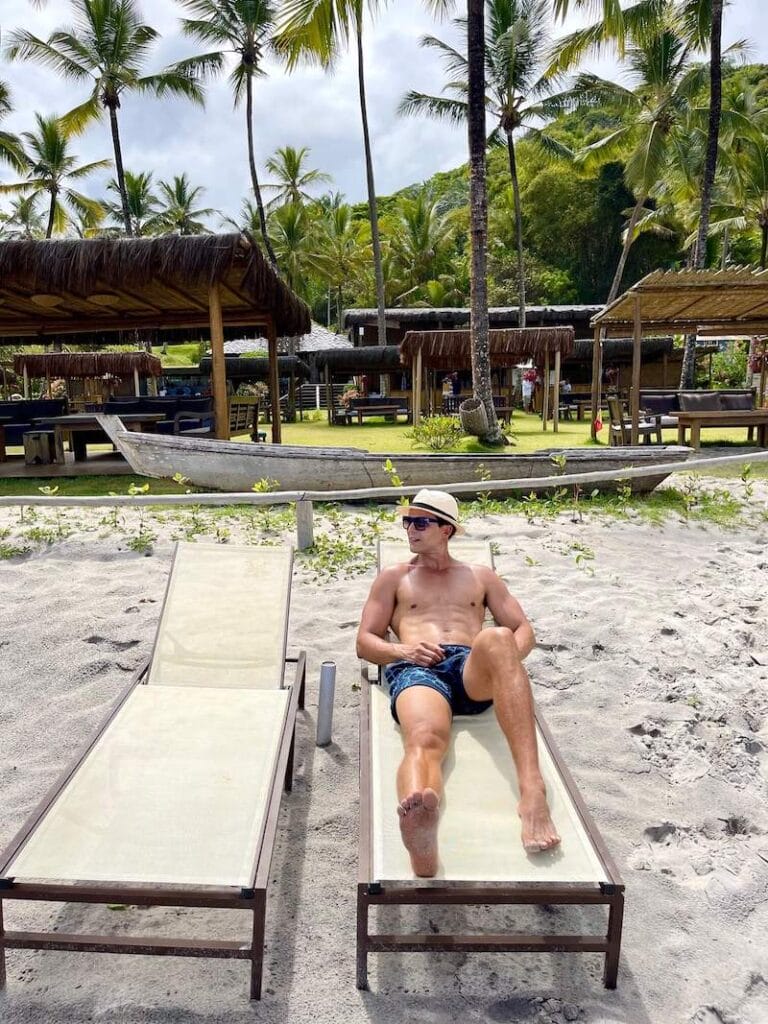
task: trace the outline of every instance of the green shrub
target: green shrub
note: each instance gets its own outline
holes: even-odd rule
[[[406,432],[406,436],[412,439],[417,446],[423,446],[435,451],[456,447],[463,435],[459,421],[455,417],[435,415],[437,416],[424,417],[418,425],[414,425],[412,429]]]
[[[735,342],[723,351],[714,354],[712,358],[712,384],[715,388],[744,387],[747,369],[747,348],[743,343]]]

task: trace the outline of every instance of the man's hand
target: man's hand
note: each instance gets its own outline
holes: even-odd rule
[[[440,645],[428,642],[420,642],[415,644],[401,643],[392,644],[396,651],[398,660],[404,660],[421,666],[428,667],[436,664],[445,659],[445,652]]]

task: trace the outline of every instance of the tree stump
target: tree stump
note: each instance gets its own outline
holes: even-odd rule
[[[469,435],[481,438],[488,434],[488,422],[486,410],[481,400],[476,398],[471,398],[463,401],[459,407],[459,413],[461,425],[464,432]]]

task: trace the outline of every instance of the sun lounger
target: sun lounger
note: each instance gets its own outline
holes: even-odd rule
[[[492,710],[475,717],[460,717],[454,721],[452,747],[445,764],[445,790],[440,823],[440,868],[435,879],[415,878],[401,840],[396,812],[395,773],[402,756],[401,733],[391,717],[386,689],[376,681],[370,682],[364,665],[361,707],[360,768],[361,813],[357,919],[357,987],[367,988],[367,957],[372,952],[549,952],[560,951],[605,953],[604,982],[609,989],[616,986],[622,927],[624,884],[539,712],[536,716],[540,762],[554,820],[562,838],[561,845],[546,853],[526,855],[520,840],[520,824],[515,810],[519,797],[511,754]],[[369,909],[389,905],[605,905],[610,909],[605,934],[448,934],[378,934],[370,932]],[[450,550],[460,560],[492,564],[489,545],[455,541]],[[410,555],[403,545],[380,545],[380,565],[406,560]]]
[[[267,887],[282,789],[290,790],[297,709],[304,705],[305,655],[297,656],[292,684],[283,686],[292,551],[288,549],[179,544],[175,554],[151,662],[137,673],[82,755],[63,775],[0,857],[0,988],[4,983],[4,948],[148,954],[245,959],[251,962],[251,998],[260,998]],[[170,938],[3,931],[2,901],[19,900],[234,909],[252,912],[251,941]]]

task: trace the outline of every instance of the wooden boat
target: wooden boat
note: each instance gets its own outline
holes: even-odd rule
[[[478,492],[486,480],[530,480],[530,490],[536,490],[536,479],[565,474],[616,471],[613,479],[588,486],[614,490],[628,467],[669,466],[670,470],[631,480],[633,492],[650,491],[667,477],[675,464],[685,461],[691,453],[688,447],[643,445],[628,447],[549,449],[527,454],[382,454],[354,448],[329,448],[264,444],[215,440],[208,437],[189,437],[127,431],[117,416],[98,415],[99,423],[137,474],[158,478],[172,478],[178,473],[195,486],[233,492],[250,492],[257,481],[268,480],[275,491],[342,491],[394,486],[384,466],[389,457],[404,487],[478,482]]]

